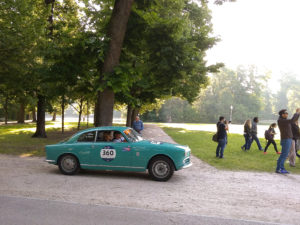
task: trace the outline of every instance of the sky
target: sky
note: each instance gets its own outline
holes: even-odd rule
[[[234,69],[239,65],[256,65],[261,70],[266,71],[271,70],[272,72],[270,83],[274,86],[278,87],[278,81],[284,72],[294,73],[300,77],[300,69],[299,65],[300,57],[300,0],[238,0],[232,3],[226,3],[220,6],[212,4],[213,0],[210,0],[209,8],[212,10],[212,21],[215,35],[222,39],[217,45],[207,52],[208,65],[218,62],[223,62],[228,67]]]

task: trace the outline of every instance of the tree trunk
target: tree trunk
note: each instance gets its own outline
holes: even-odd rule
[[[42,138],[46,138],[47,137],[45,129],[45,97],[41,95],[38,95],[37,115],[36,131],[34,135],[32,137]]]
[[[25,123],[25,118],[24,120],[25,116],[25,106],[23,102],[21,102],[20,105],[18,116],[18,123],[22,124]]]
[[[34,106],[32,109],[32,122],[36,122],[37,121],[36,114],[36,110]]]
[[[87,129],[89,126],[89,101],[87,101]]]
[[[96,115],[100,114],[98,112],[100,108],[98,104],[98,103],[97,99],[95,104],[94,111],[94,126],[96,127],[100,124],[99,119],[100,117]]]
[[[64,133],[64,117],[65,105],[64,107],[65,102],[64,95],[62,97],[61,110],[62,108],[62,133]]]
[[[78,125],[77,130],[81,129],[80,128],[81,117],[82,113],[83,103],[83,99],[80,99],[79,112]]]
[[[98,92],[98,98],[96,106],[97,111],[95,125],[96,127],[101,126],[112,126],[113,115],[114,97],[114,93],[113,91],[109,89],[105,89],[102,93]]]
[[[128,127],[132,127],[132,122],[134,121],[131,120],[132,116],[132,113],[133,109],[129,104],[127,107],[127,115],[126,126]]]
[[[56,121],[56,117],[57,113],[56,111],[54,112],[53,113],[52,121]]]
[[[134,108],[132,111],[132,112],[131,122],[132,120],[131,124],[132,123],[135,121],[136,117],[137,115],[138,117],[139,109],[138,108]],[[132,128],[132,124],[131,125]]]
[[[109,47],[103,65],[102,74],[109,73],[113,73],[113,68],[119,64],[119,60],[124,39],[127,27],[128,20],[130,15],[131,8],[134,0],[115,0],[114,8],[110,20],[108,31],[108,36],[110,39]],[[102,91],[97,93],[97,102],[95,108],[97,112],[95,120],[95,126],[112,126],[113,115],[114,97],[115,97],[114,92],[109,88],[107,88]],[[106,82],[101,79],[100,78],[101,83]]]
[[[5,115],[5,124],[9,123],[8,122],[8,96],[6,96],[5,101],[4,109]]]

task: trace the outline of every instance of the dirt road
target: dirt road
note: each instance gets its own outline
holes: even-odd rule
[[[23,158],[12,156],[0,155],[0,196],[18,196],[41,199],[95,205],[108,205],[158,210],[168,212],[177,212],[198,215],[215,216],[223,218],[241,219],[289,224],[300,224],[300,175],[290,175],[286,176],[273,173],[236,172],[218,170],[193,157],[193,166],[185,170],[176,172],[169,182],[155,182],[150,179],[147,173],[96,172],[83,172],[75,176],[65,176],[60,174],[57,167],[44,162],[42,158]],[[160,141],[172,141],[161,129],[153,125],[147,125],[143,136]]]

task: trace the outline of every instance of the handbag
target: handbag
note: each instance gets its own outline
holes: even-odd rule
[[[216,132],[212,137],[212,141],[217,142],[218,142],[218,136]]]

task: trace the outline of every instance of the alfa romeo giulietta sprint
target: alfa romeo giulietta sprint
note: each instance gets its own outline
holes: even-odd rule
[[[166,181],[171,178],[174,172],[181,169],[186,168],[192,165],[190,158],[192,153],[189,147],[177,144],[173,144],[164,142],[151,141],[143,139],[142,136],[132,129],[127,127],[116,127],[99,127],[83,130],[77,133],[68,139],[57,144],[46,146],[46,162],[57,165],[62,173],[68,175],[76,174],[80,169],[101,170],[109,170],[132,171],[140,172],[148,170],[149,174],[154,180],[161,181]]]

